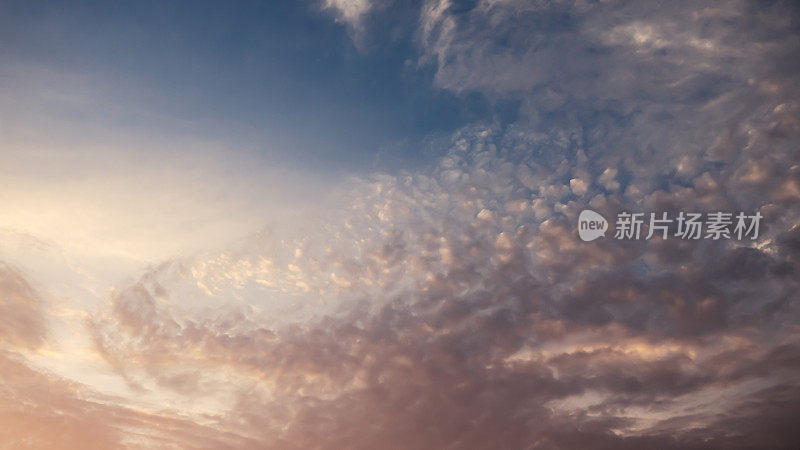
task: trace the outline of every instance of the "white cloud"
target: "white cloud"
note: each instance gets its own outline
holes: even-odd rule
[[[324,0],[324,7],[330,9],[334,9],[339,19],[354,27],[358,27],[360,19],[372,8],[372,2],[369,0]]]

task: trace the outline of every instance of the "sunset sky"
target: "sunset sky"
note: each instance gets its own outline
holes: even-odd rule
[[[0,1],[0,448],[405,449],[571,449],[800,448],[800,68],[800,5],[790,1],[684,1],[392,0],[50,2]],[[615,239],[612,232],[586,243],[577,235],[578,215],[588,208],[613,221],[619,213],[741,212],[763,216],[758,239]]]

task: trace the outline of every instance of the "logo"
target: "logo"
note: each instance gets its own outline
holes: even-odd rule
[[[592,241],[602,236],[604,237],[608,227],[608,222],[603,216],[598,213],[591,210],[584,210],[579,214],[578,225],[578,232],[581,239],[587,242]]]
[[[710,239],[715,240],[725,239],[742,241],[746,239],[757,240],[759,235],[761,221],[764,217],[758,211],[751,215],[741,211],[737,214],[730,212],[711,212],[706,214],[698,212],[680,212],[671,219],[669,212],[649,213],[649,221],[647,214],[642,212],[632,213],[622,211],[616,217],[614,240],[649,240],[657,236],[666,239],[672,237],[688,240]],[[588,209],[581,212],[578,219],[578,232],[581,239],[588,242],[605,235],[608,230],[608,221],[598,213]]]

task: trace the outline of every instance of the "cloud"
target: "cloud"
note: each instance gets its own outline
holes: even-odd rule
[[[577,241],[574,221],[587,200],[569,188],[573,167],[565,155],[548,159],[530,151],[537,134],[511,134],[486,128],[471,128],[454,137],[450,152],[428,173],[385,175],[355,182],[327,220],[310,219],[303,228],[258,235],[238,248],[194,260],[174,261],[114,295],[113,306],[90,322],[99,350],[133,383],[201,398],[229,391],[232,401],[220,409],[219,426],[235,423],[239,432],[274,447],[430,448],[450,446],[470,448],[535,446],[548,449],[581,446],[681,448],[702,445],[708,438],[718,446],[737,446],[736,405],[750,404],[766,386],[785,394],[775,402],[788,402],[796,388],[796,294],[793,235],[778,219],[753,247],[707,242],[659,241],[629,243],[601,240],[590,244]],[[286,297],[307,313],[276,323],[269,307]],[[761,420],[753,407],[748,430],[768,444],[772,424]],[[538,217],[529,199],[538,197],[551,206],[549,216]],[[599,210],[617,212],[622,200],[608,195]],[[196,302],[218,304],[213,315],[185,306]],[[203,284],[207,297],[182,290],[191,284]],[[779,442],[791,443],[799,437],[783,428]],[[317,302],[337,302],[335,307],[319,307]],[[235,291],[245,304],[229,301]]]
[[[105,444],[280,448],[712,448],[797,447],[800,435],[790,421],[797,413],[800,368],[798,282],[800,177],[796,148],[800,133],[796,84],[796,10],[788,4],[645,4],[485,1],[462,7],[443,0],[421,5],[417,34],[421,61],[435,67],[435,86],[465,95],[476,92],[492,100],[513,97],[520,100],[520,119],[511,124],[472,124],[453,134],[435,165],[414,171],[365,175],[351,180],[325,204],[217,251],[167,260],[113,291],[107,304],[88,315],[85,325],[95,351],[136,394],[110,400],[63,380],[53,380],[9,356],[1,362],[7,411],[35,427],[31,443],[48,444],[45,429],[63,425],[78,446],[98,422],[97,440]],[[758,241],[613,240],[579,241],[575,228],[578,212],[589,207],[609,218],[621,211],[759,211],[765,217]],[[2,279],[10,312],[8,330],[0,333],[16,354],[38,347],[46,335],[36,294],[10,269]],[[365,3],[329,3],[345,20],[358,22],[369,9]],[[145,395],[189,406],[142,412],[133,407]]]
[[[35,349],[43,342],[46,336],[46,325],[43,318],[41,301],[33,289],[23,277],[15,270],[3,262],[0,263],[0,345]]]
[[[352,26],[358,26],[360,19],[372,8],[372,3],[368,0],[325,0],[323,8],[335,10],[339,19]]]
[[[236,399],[220,409],[220,424],[233,421],[268,446],[391,448],[575,448],[672,448],[791,444],[798,434],[760,414],[771,403],[786,413],[796,393],[797,285],[795,280],[796,181],[797,98],[790,90],[797,76],[780,62],[797,51],[796,38],[781,6],[755,14],[748,4],[647,6],[520,2],[483,2],[462,9],[442,0],[421,7],[418,35],[423,63],[434,64],[436,86],[463,94],[477,91],[490,98],[522,98],[520,120],[506,128],[475,124],[456,132],[438,166],[420,172],[376,176],[355,182],[333,211],[316,214],[304,227],[255,237],[240,248],[196,260],[176,261],[117,294],[113,305],[90,322],[99,350],[133,383],[200,396],[228,392]],[[753,246],[706,241],[579,242],[573,229],[577,213],[588,206],[611,218],[622,210],[663,211],[761,210],[770,226]],[[213,319],[177,306],[199,298],[226,303],[227,312]]]
[[[247,439],[217,430],[212,430],[180,418],[143,412],[120,404],[120,399],[102,396],[89,387],[60,377],[29,364],[26,356],[42,348],[47,341],[46,310],[39,296],[22,274],[4,263],[0,263],[0,308],[3,317],[0,329],[0,411],[0,439],[7,448],[34,448],[95,449],[134,446],[140,447],[165,446],[196,447],[212,445],[219,448],[241,448],[249,444]]]
[[[393,2],[389,1],[365,0],[323,0],[321,4],[322,9],[331,12],[337,22],[346,25],[351,41],[362,54],[372,47],[368,41],[368,36],[372,36],[372,32],[371,15],[382,12],[391,7]]]
[[[242,437],[210,429],[176,417],[168,417],[161,414],[150,414],[117,404],[117,399],[98,398],[92,399],[93,394],[86,387],[31,368],[19,361],[18,357],[4,353],[0,357],[0,389],[3,393],[3,399],[0,403],[0,415],[2,422],[0,429],[0,438],[8,448],[32,448],[95,449],[129,447],[197,448],[211,446],[218,448],[244,448],[255,444]]]

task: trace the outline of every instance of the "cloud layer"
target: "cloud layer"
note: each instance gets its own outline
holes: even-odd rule
[[[708,242],[652,241],[647,244],[606,241],[580,243],[573,228],[581,199],[537,208],[528,199],[542,187],[561,200],[575,197],[566,183],[558,187],[552,169],[538,171],[526,161],[511,163],[499,148],[514,148],[510,141],[498,146],[490,130],[469,130],[433,173],[360,181],[344,220],[313,226],[281,239],[290,252],[269,246],[276,236],[256,237],[240,250],[198,261],[173,262],[115,295],[112,309],[92,321],[99,349],[132,382],[199,396],[233,392],[225,423],[250,437],[275,446],[377,448],[482,447],[656,447],[778,445],[798,442],[789,422],[796,404],[798,359],[796,291],[797,229],[770,229],[760,248]],[[312,312],[289,324],[267,327],[269,312],[229,304],[227,313],[209,318],[186,306],[203,295],[174,296],[165,285],[198,283],[221,301],[228,288],[277,303],[284,295]],[[334,309],[318,306],[319,301],[340,302]],[[263,285],[261,293],[248,291],[248,285]],[[335,248],[343,242],[353,249]]]
[[[104,396],[97,389],[40,372],[24,358],[48,340],[46,304],[17,270],[0,266],[3,412],[0,436],[15,446],[242,448],[798,448],[800,436],[793,419],[800,414],[800,315],[798,276],[800,260],[800,101],[797,90],[798,10],[790,4],[621,3],[480,1],[468,8],[437,0],[415,8],[419,67],[433,67],[435,86],[464,96],[481,95],[497,104],[513,99],[520,106],[514,123],[480,123],[465,127],[447,139],[435,164],[423,169],[355,177],[323,207],[273,225],[228,248],[164,262],[111,292],[108,303],[87,315],[82,332],[91,337],[92,349],[128,385],[131,397]],[[612,240],[579,241],[575,227],[578,214],[587,207],[613,218],[619,211],[759,211],[766,222],[757,241]],[[343,20],[377,31],[382,18],[368,2],[327,2]],[[136,403],[137,394],[163,400],[158,409]]]

